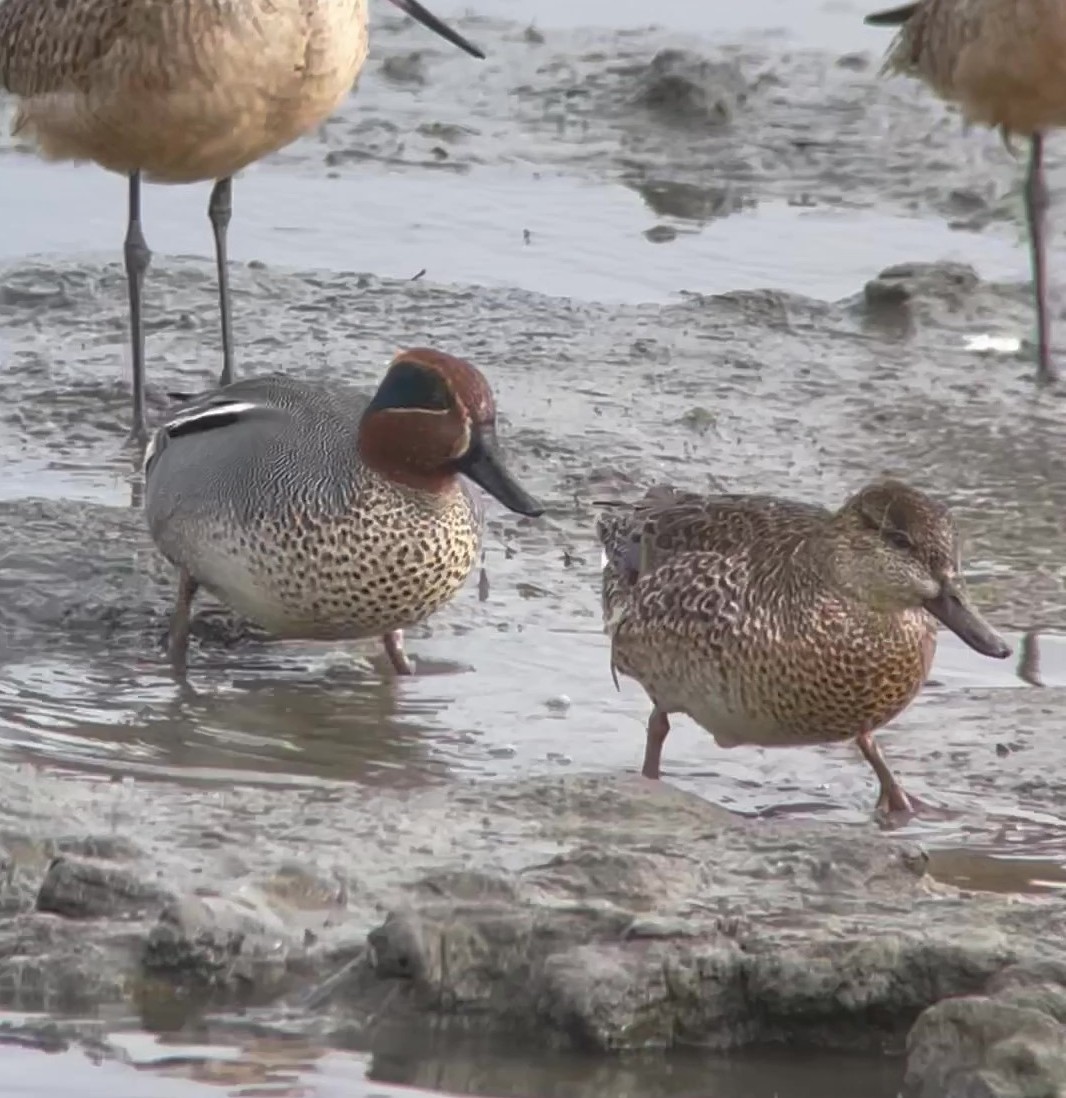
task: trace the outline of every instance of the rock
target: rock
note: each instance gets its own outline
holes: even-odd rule
[[[108,917],[115,918],[138,918],[157,913],[173,895],[164,889],[139,877],[133,870],[101,858],[63,856],[52,859],[36,898],[36,910],[79,919]]]
[[[103,924],[92,934],[86,934],[86,923],[40,914],[27,914],[4,920],[0,927],[0,1004],[10,1010],[64,1014],[82,1014],[123,1002],[128,991],[127,978],[135,969],[140,939],[135,930]]]
[[[1066,1031],[1054,1018],[1040,1010],[1000,1002],[982,995],[944,1001],[926,1010],[911,1031],[907,1044],[908,1061],[903,1093],[904,1098],[1057,1098],[1066,1092]]]
[[[864,286],[864,297],[867,305],[874,307],[901,305],[925,298],[943,298],[957,303],[967,296],[972,296],[980,284],[976,272],[968,264],[945,263],[906,263],[887,268]]]
[[[249,893],[238,898],[183,896],[166,907],[147,937],[142,961],[144,972],[180,983],[190,983],[221,991],[254,990],[260,994],[280,980],[290,960],[303,954],[303,945],[258,896]]]
[[[982,994],[997,974],[1010,986],[1022,986],[1024,971],[1061,938],[1066,912],[1058,902],[1017,905],[996,896],[965,896],[928,878],[922,850],[886,839],[865,827],[742,820],[692,795],[637,779],[581,778],[490,786],[475,811],[489,819],[531,826],[528,843],[555,841],[561,850],[512,869],[438,872],[413,881],[385,921],[368,936],[369,948],[330,991],[360,1017],[457,1019],[462,1024],[540,1034],[536,1040],[599,1050],[661,1048],[695,1044],[719,1049],[783,1043],[796,1047],[877,1051],[900,1046],[919,1013],[944,998]]]
[[[998,974],[989,984],[988,991],[1000,1001],[1039,1010],[1055,1019],[1062,1025],[1066,1025],[1066,964],[1051,962],[1012,965]]]

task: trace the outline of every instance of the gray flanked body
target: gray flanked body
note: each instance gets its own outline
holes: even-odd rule
[[[422,621],[448,601],[463,584],[479,556],[482,509],[459,479],[442,492],[430,492],[397,484],[365,466],[358,453],[358,424],[367,400],[354,390],[271,376],[242,381],[189,402],[171,414],[169,431],[157,432],[146,458],[146,513],[152,537],[168,560],[235,610],[274,634],[290,638],[353,639],[381,635]],[[181,422],[216,414],[218,426],[181,435]]]

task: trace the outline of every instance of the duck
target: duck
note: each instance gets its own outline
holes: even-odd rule
[[[470,362],[433,348],[417,347],[396,353],[371,399],[348,385],[299,379],[279,373],[248,378],[193,396],[175,394],[179,402],[148,440],[143,463],[145,516],[152,541],[178,573],[176,602],[167,637],[167,652],[175,673],[185,675],[192,603],[200,587],[267,632],[281,639],[350,640],[380,636],[396,674],[414,673],[403,644],[403,630],[428,618],[457,594],[480,555],[484,506],[470,484],[477,485],[514,513],[536,518],[544,509],[509,473],[497,448],[495,396],[485,376]]]
[[[834,511],[816,504],[769,495],[699,494],[659,484],[634,503],[601,502],[595,528],[604,553],[600,592],[616,687],[619,673],[638,682],[651,700],[642,771],[644,778],[660,779],[662,751],[674,713],[688,715],[723,747],[745,745],[772,747],[854,741],[880,781],[877,813],[912,814],[921,803],[906,793],[883,758],[873,734],[912,703],[927,679],[936,649],[938,623],[948,628],[973,650],[991,658],[1006,659],[1012,650],[975,607],[963,579],[957,526],[947,506],[906,482],[887,477],[865,485]]]

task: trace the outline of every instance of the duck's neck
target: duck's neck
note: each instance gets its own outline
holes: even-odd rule
[[[457,486],[458,476],[453,470],[426,461],[419,448],[419,438],[401,429],[402,425],[380,416],[367,416],[360,423],[358,435],[358,448],[359,456],[364,465],[384,481],[421,494],[445,498],[451,495]]]

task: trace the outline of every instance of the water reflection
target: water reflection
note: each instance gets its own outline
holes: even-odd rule
[[[4,752],[16,759],[74,765],[89,772],[209,780],[238,775],[247,780],[300,784],[304,779],[411,786],[442,778],[446,764],[431,757],[430,742],[441,731],[430,704],[410,698],[401,706],[396,678],[352,667],[327,669],[303,663],[291,653],[281,658],[266,651],[228,661],[223,672],[209,668],[196,685],[173,683],[165,666],[155,663],[132,668],[128,664],[96,661],[72,676],[69,663],[61,658],[7,664],[0,672],[0,739]]]
[[[159,1098],[205,1098],[209,1094],[269,1094],[278,1098],[397,1098],[418,1091],[497,1098],[735,1098],[896,1098],[902,1074],[902,1063],[889,1057],[802,1054],[770,1049],[729,1056],[684,1049],[664,1055],[597,1057],[558,1052],[530,1056],[498,1040],[478,1040],[416,1026],[378,1038],[371,1049],[302,1037],[258,1034],[249,1028],[202,1026],[197,1031],[169,1037],[131,1031],[112,1033],[106,1040],[107,1055],[93,1067],[78,1051],[35,1041],[27,1031],[22,1039],[45,1052],[9,1045],[4,1056],[26,1081],[35,1080],[34,1093],[65,1093],[75,1072],[83,1084],[78,1093],[113,1098],[139,1098],[148,1090]]]

